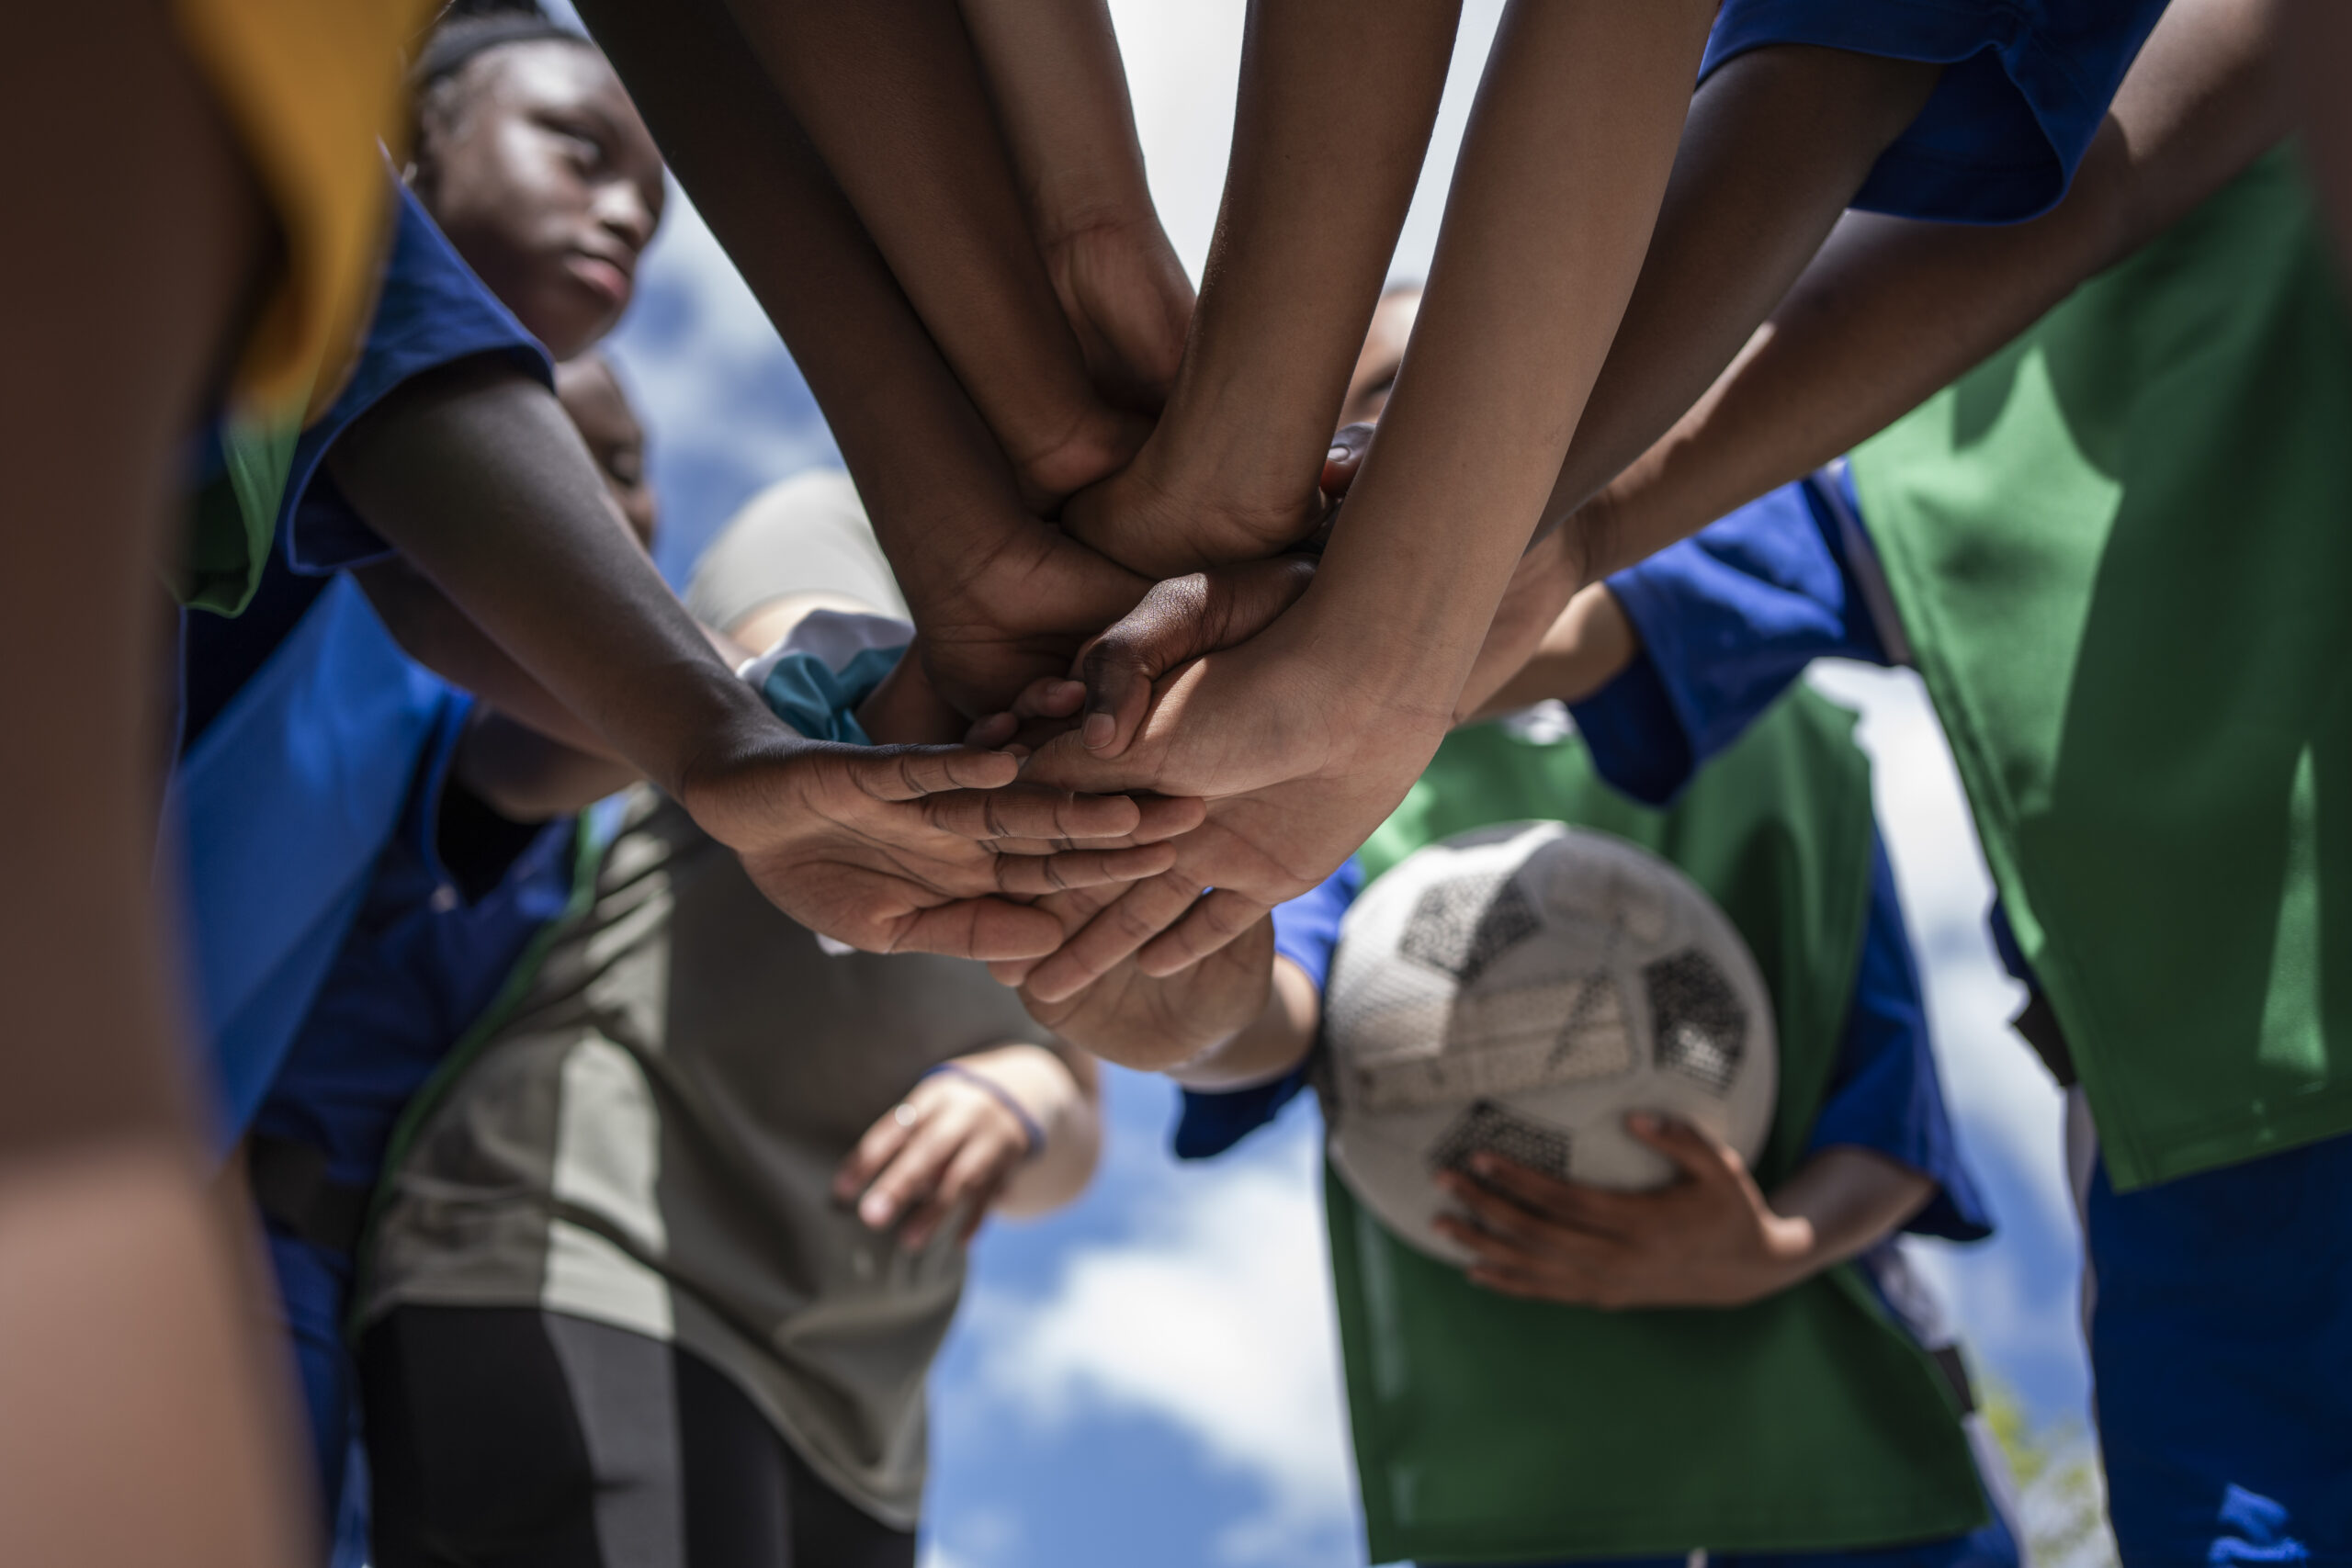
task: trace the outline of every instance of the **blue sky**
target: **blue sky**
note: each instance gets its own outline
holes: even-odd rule
[[[1311,1105],[1215,1166],[1180,1168],[1163,1150],[1173,1092],[1161,1082],[1114,1071],[1107,1089],[1111,1139],[1102,1176],[1081,1203],[1045,1221],[992,1226],[977,1246],[972,1293],[933,1380],[933,1469],[925,1568],[1362,1562],[1323,1261]],[[1978,1361],[2047,1423],[2084,1420],[2087,1385],[2075,1320],[2079,1252],[2061,1174],[2059,1099],[2005,1024],[2018,997],[1995,963],[1981,922],[1990,891],[1941,738],[1912,677],[1854,668],[1818,671],[1818,684],[1864,715],[1862,739],[1877,761],[1879,806],[1928,981],[1947,1090],[2002,1228],[1996,1240],[1970,1248],[1921,1245],[1921,1265],[1941,1286]],[[805,384],[689,205],[680,198],[643,271],[640,302],[613,345],[653,434],[652,471],[665,503],[664,568],[676,579],[732,510],[765,484],[837,457]],[[1126,54],[1156,200],[1179,251],[1196,276],[1208,243],[1229,135],[1241,17],[1240,0],[1123,0],[1113,7]],[[1423,184],[1391,270],[1399,278],[1426,272],[1446,179],[1498,6],[1473,0]]]

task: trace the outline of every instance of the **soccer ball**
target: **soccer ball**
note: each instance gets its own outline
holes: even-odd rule
[[[1651,1189],[1673,1179],[1673,1165],[1623,1131],[1623,1117],[1640,1110],[1704,1127],[1752,1161],[1770,1130],[1778,1079],[1772,1002],[1751,953],[1723,910],[1681,871],[1651,852],[1607,834],[1548,821],[1481,828],[1419,849],[1374,882],[1347,911],[1325,993],[1329,1156],[1347,1188],[1401,1240],[1451,1263],[1469,1258],[1430,1227],[1446,1201],[1433,1177],[1489,1150],[1560,1179],[1616,1190]]]

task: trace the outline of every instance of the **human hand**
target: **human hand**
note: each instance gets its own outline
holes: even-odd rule
[[[1774,1212],[1736,1151],[1700,1129],[1637,1112],[1624,1121],[1630,1134],[1673,1160],[1682,1174],[1673,1184],[1649,1192],[1618,1192],[1562,1181],[1491,1154],[1474,1156],[1471,1177],[1445,1171],[1439,1184],[1466,1210],[1466,1216],[1440,1214],[1434,1228],[1477,1258],[1467,1273],[1472,1282],[1507,1294],[1608,1309],[1742,1305],[1790,1287],[1816,1269],[1815,1227],[1809,1220]]]
[[[907,1251],[920,1250],[951,1217],[958,1219],[958,1242],[968,1241],[1012,1176],[1039,1150],[1033,1143],[1032,1127],[1012,1111],[1005,1086],[976,1081],[985,1068],[955,1063],[953,1071],[934,1071],[918,1081],[900,1102],[874,1123],[837,1170],[831,1187],[836,1202],[854,1205],[858,1219],[870,1229],[885,1232],[896,1224],[899,1243]]]
[[[1452,694],[1420,681],[1411,650],[1389,650],[1386,667],[1345,654],[1301,604],[1247,643],[1195,660],[1158,684],[1135,742],[1115,757],[1096,756],[1075,733],[1049,740],[1024,766],[1024,777],[1066,787],[1150,787],[1208,799],[1207,819],[1179,840],[1170,870],[1125,888],[1043,964],[1005,964],[999,976],[1020,979],[1043,1001],[1064,999],[1133,953],[1145,976],[1165,976],[1202,959],[1250,928],[1275,904],[1300,895],[1329,874],[1394,808],[1433,754],[1450,718]]]
[[[1021,999],[1037,1022],[1094,1055],[1138,1071],[1163,1072],[1181,1066],[1229,1039],[1261,1014],[1272,985],[1273,934],[1272,919],[1261,919],[1250,930],[1199,964],[1169,976],[1148,976],[1130,957],[1069,996],[1048,999],[1023,987]],[[1109,886],[1053,896],[1039,902],[1072,932],[1081,929],[1116,896],[1117,888]]]
[[[1131,611],[1151,585],[1148,580],[1120,567],[1057,528],[1008,506],[989,507],[987,516],[943,522],[918,559],[894,562],[921,636],[920,650],[933,688],[961,713],[974,717],[1005,709],[1017,693],[1041,677],[1064,675],[1082,644]]]
[[[1189,476],[1170,448],[1183,439],[1162,422],[1125,467],[1070,496],[1060,513],[1061,525],[1095,550],[1149,579],[1167,579],[1214,566],[1267,557],[1295,545],[1315,532],[1326,509],[1311,482],[1302,490],[1239,494],[1221,472]]]
[[[703,829],[737,852],[756,886],[781,908],[806,926],[865,951],[929,951],[979,960],[1032,957],[1053,951],[1065,933],[1053,916],[1014,901],[1069,888],[1125,882],[1167,871],[1175,855],[1165,840],[1202,820],[1197,800],[1082,795],[1014,782],[1020,761],[1010,754],[955,747],[852,747],[804,740],[773,725],[751,742],[708,754],[684,773],[678,798]]]
[[[1113,220],[1088,223],[1042,241],[1041,248],[1054,288],[1080,344],[1094,386],[1116,405],[1155,416],[1161,411],[1177,376],[1195,300],[1193,288],[1155,215],[1148,206]]]

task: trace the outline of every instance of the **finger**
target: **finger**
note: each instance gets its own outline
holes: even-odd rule
[[[1019,734],[1022,720],[1010,711],[989,715],[975,721],[968,728],[963,741],[965,746],[991,750],[1004,749]]]
[[[1088,840],[1087,847],[1106,850],[1158,843],[1179,837],[1200,826],[1206,818],[1206,803],[1196,796],[1131,795],[1140,816],[1134,831],[1108,840]],[[1071,847],[1068,840],[1009,838],[993,841],[991,847],[1002,855],[1036,855],[1060,853]]]
[[[1483,1152],[1472,1157],[1472,1170],[1478,1181],[1521,1207],[1557,1222],[1598,1234],[1617,1235],[1622,1228],[1625,1195],[1560,1179],[1490,1152]]]
[[[1624,1117],[1624,1127],[1633,1137],[1670,1158],[1691,1180],[1717,1185],[1740,1183],[1746,1177],[1745,1161],[1736,1151],[1704,1130],[1680,1121],[1636,1111]]]
[[[1319,480],[1319,487],[1326,495],[1336,497],[1346,494],[1362,465],[1376,427],[1369,422],[1343,426],[1333,437]]]
[[[888,923],[876,951],[889,953],[921,952],[988,962],[1045,959],[1063,945],[1065,933],[1059,921],[1043,910],[1001,898],[977,897],[907,912]]]
[[[1061,1002],[1104,975],[1182,915],[1200,895],[1197,881],[1177,869],[1135,885],[1104,908],[1026,978],[1025,988],[1045,1002]]]
[[[1015,698],[1012,712],[1021,718],[1070,718],[1079,712],[1087,693],[1083,681],[1066,677],[1043,677],[1032,682]]]
[[[1123,838],[1133,833],[1144,818],[1138,803],[1124,795],[1084,795],[1037,784],[1020,784],[993,789],[967,790],[932,795],[922,801],[924,815],[935,829],[978,841],[1043,840],[1062,849],[1079,840]]]
[[[1089,694],[1081,732],[1083,745],[1100,757],[1123,755],[1144,718],[1154,682],[1170,670],[1198,654],[1199,626],[1208,612],[1210,590],[1207,573],[1196,572],[1156,583],[1129,614],[1101,634],[1081,650],[1077,667]]]
[[[954,1123],[961,1120],[951,1106],[940,1103],[919,1122],[912,1134],[858,1201],[857,1216],[870,1230],[888,1229],[931,1192],[961,1137]]]
[[[1469,1224],[1487,1235],[1538,1249],[1547,1237],[1544,1217],[1453,1172],[1443,1173],[1440,1178],[1440,1186],[1467,1214],[1466,1222],[1459,1213],[1441,1216],[1456,1224]]]
[[[866,1188],[907,1141],[913,1128],[922,1119],[921,1109],[904,1100],[879,1118],[865,1133],[849,1156],[838,1167],[832,1185],[835,1200],[847,1202]]]
[[[993,790],[1012,783],[1019,774],[1020,760],[1002,752],[946,746],[888,746],[865,749],[842,748],[853,779],[869,795],[883,801],[902,802],[950,791]]]
[[[1012,897],[1031,897],[1101,886],[1140,881],[1165,874],[1176,860],[1175,845],[1162,843],[1104,851],[1072,851],[1041,856],[1000,855],[995,862],[1000,890]]]
[[[1137,956],[1138,967],[1147,975],[1159,978],[1174,975],[1215,953],[1251,929],[1269,911],[1270,905],[1230,889],[1218,888],[1200,898],[1178,923],[1143,947]]]
[[[910,1215],[900,1238],[911,1249],[924,1246],[948,1216],[967,1206],[966,1221],[984,1213],[994,1195],[1025,1149],[1018,1135],[1009,1139],[977,1123],[949,1162],[919,1210]]]
[[[1480,1262],[1513,1266],[1529,1266],[1535,1260],[1532,1250],[1506,1236],[1452,1213],[1440,1213],[1430,1224],[1437,1234],[1474,1255]]]
[[[1054,917],[1059,922],[1066,940],[1079,931],[1102,908],[1125,893],[1125,885],[1110,884],[1043,897],[1030,906]],[[1043,960],[1038,958],[997,961],[989,965],[991,976],[1001,984],[1010,987],[1020,987]]]

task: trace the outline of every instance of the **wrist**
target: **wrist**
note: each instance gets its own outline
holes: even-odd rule
[[[1048,1138],[1044,1123],[1010,1088],[994,1076],[958,1060],[936,1064],[922,1074],[921,1081],[947,1077],[971,1085],[996,1101],[1018,1123],[1025,1142],[1024,1160],[1034,1161],[1045,1152]]]

